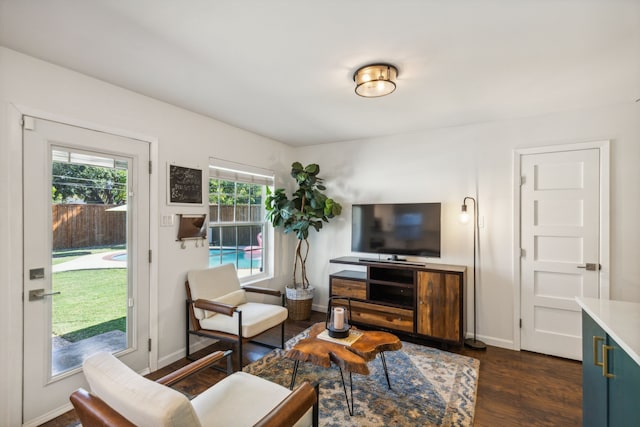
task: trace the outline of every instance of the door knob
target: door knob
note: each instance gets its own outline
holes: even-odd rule
[[[601,265],[596,263],[586,263],[585,265],[577,266],[577,268],[585,269],[589,271],[596,271],[601,269]]]
[[[44,289],[37,289],[33,290],[29,290],[29,301],[39,300],[44,298],[46,296],[50,296],[57,295],[61,293],[60,291],[55,292],[45,293]]]

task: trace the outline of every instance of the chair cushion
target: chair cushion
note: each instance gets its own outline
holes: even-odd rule
[[[281,306],[270,304],[248,302],[248,303],[238,306],[238,310],[242,312],[242,336],[246,338],[251,338],[269,329],[278,325],[286,320],[288,315],[287,309]],[[224,332],[235,335],[238,335],[238,313],[234,313],[233,317],[224,315],[217,315],[199,320],[201,328],[211,330]]]
[[[209,300],[214,300],[237,291],[242,290],[240,284],[234,264],[225,264],[211,268],[196,270],[192,270],[188,272],[187,278],[192,300],[202,299]],[[199,321],[207,316],[204,310],[194,308],[194,314]]]
[[[237,427],[252,426],[268,413],[287,396],[291,393],[289,389],[261,378],[242,372],[236,372],[221,381],[194,398],[191,402],[203,426],[232,426]],[[312,414],[310,409],[295,426],[312,426]]]
[[[182,394],[177,391],[147,379],[135,372],[111,354],[106,352],[101,352],[87,358],[83,365],[83,371],[91,389],[91,393],[98,397],[134,424],[142,427],[147,426],[188,427],[201,425],[189,400]]]
[[[231,305],[232,306],[239,306],[243,304],[247,303],[246,290],[238,290],[214,299],[213,301]],[[200,309],[194,307],[194,313],[199,320],[209,317],[217,315],[218,313],[211,311]],[[198,314],[202,316],[203,313],[204,317],[198,318]]]
[[[243,304],[247,303],[246,291],[243,288],[242,290],[238,290],[222,296],[214,299],[214,301],[227,304],[234,306],[239,306]],[[212,315],[218,314],[214,312],[210,314]],[[206,316],[209,317],[209,315]]]

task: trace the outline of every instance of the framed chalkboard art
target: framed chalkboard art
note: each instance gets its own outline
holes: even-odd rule
[[[191,168],[168,163],[167,168],[168,185],[167,190],[167,205],[203,205],[203,173],[201,169]]]

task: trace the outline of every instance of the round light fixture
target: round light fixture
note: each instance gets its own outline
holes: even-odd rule
[[[355,92],[360,96],[365,97],[379,97],[387,95],[393,92],[396,88],[396,80],[398,72],[396,67],[388,64],[372,64],[360,68],[355,72],[353,78],[356,84]]]

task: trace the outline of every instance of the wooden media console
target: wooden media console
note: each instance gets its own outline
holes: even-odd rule
[[[330,263],[362,266],[366,267],[366,271],[344,270],[330,275],[330,296],[351,297],[352,323],[391,331],[418,338],[439,341],[452,344],[462,345],[464,341],[464,301],[463,297],[466,277],[466,266],[405,262],[393,262],[353,257],[342,257],[330,260]],[[346,305],[346,300],[336,299],[334,305]]]

